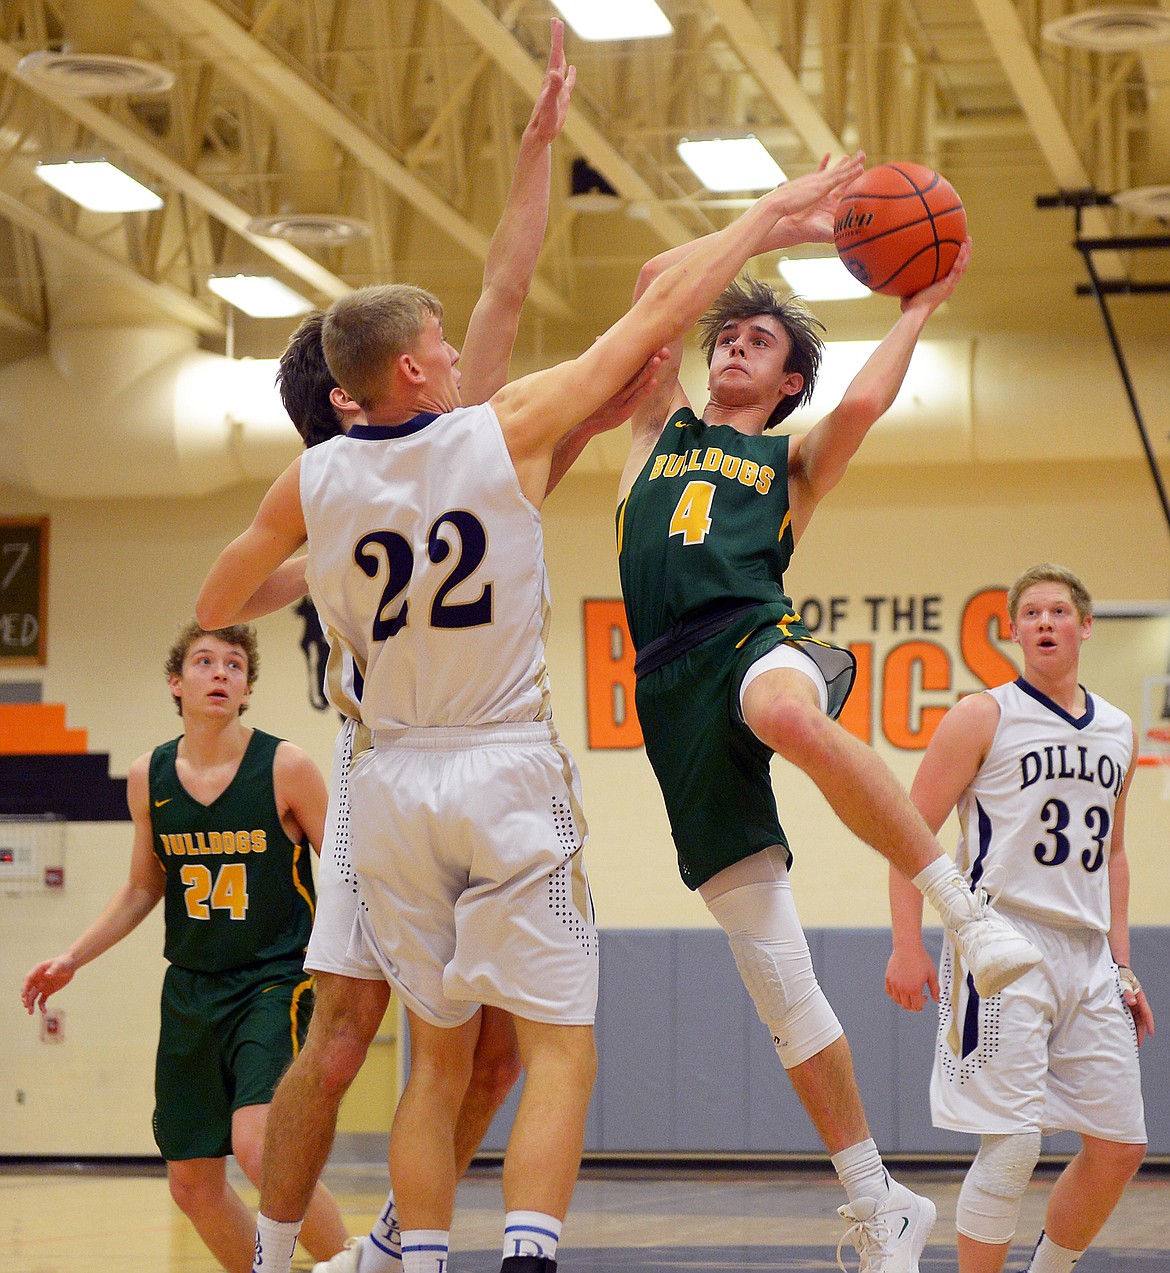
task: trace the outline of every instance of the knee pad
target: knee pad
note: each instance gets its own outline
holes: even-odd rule
[[[987,1135],[981,1138],[981,1147],[962,1185],[956,1211],[956,1226],[959,1232],[976,1241],[997,1245],[1009,1242],[1014,1234],[1022,1197],[1038,1160],[1041,1147],[1041,1135],[1039,1130],[1006,1135]]]
[[[741,933],[728,933],[732,953],[744,984],[752,998],[762,1023],[769,1028],[780,1060],[787,1070],[814,1056],[843,1034],[843,1030],[817,981],[807,946],[803,941],[767,941]]]

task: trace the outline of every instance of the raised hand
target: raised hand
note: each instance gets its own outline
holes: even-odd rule
[[[901,300],[901,309],[904,314],[915,308],[925,307],[928,315],[951,295],[969,265],[972,249],[972,241],[969,236],[962,246],[949,273],[928,287]]]
[[[575,84],[576,68],[566,64],[564,53],[564,23],[558,19],[552,19],[550,54],[542,84],[526,129],[541,143],[548,145],[560,134],[566,121],[572,90]]]

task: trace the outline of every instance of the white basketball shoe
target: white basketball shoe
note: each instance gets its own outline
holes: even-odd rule
[[[839,1209],[839,1215],[850,1223],[837,1248],[837,1260],[840,1270],[849,1273],[840,1256],[846,1241],[853,1243],[859,1255],[858,1273],[919,1273],[918,1261],[936,1219],[936,1207],[930,1199],[915,1194],[894,1180],[890,1180],[888,1197],[884,1199],[862,1198]]]

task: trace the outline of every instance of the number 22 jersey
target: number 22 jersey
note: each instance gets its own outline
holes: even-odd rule
[[[1000,706],[1000,717],[986,760],[958,803],[961,836],[958,865],[972,882],[980,882],[992,866],[1003,866],[1007,879],[996,895],[997,904],[1054,926],[1087,928],[1107,933],[1110,923],[1108,860],[1116,805],[1133,753],[1133,730],[1128,716],[1104,700],[1085,692],[1085,712],[1077,719],[1021,678],[988,691]]]
[[[490,405],[478,405],[439,415],[423,413],[397,426],[361,425],[304,453],[301,464],[300,490],[309,546],[307,581],[332,647],[326,690],[335,707],[370,728],[459,727],[548,720],[552,717],[544,645],[550,614],[540,512],[524,497],[498,420]]]

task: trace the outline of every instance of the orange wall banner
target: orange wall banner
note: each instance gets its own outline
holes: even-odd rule
[[[584,601],[584,622],[588,744],[591,749],[631,749],[641,747],[643,740],[634,705],[634,649],[626,621],[623,602],[619,600],[588,600]]]
[[[856,684],[841,716],[842,725],[864,742],[872,745],[876,737],[899,750],[918,751],[926,748],[946,710],[965,694],[1005,683],[1018,676],[1018,669],[1002,648],[1010,638],[1005,588],[985,588],[963,603],[954,640],[947,641],[943,623],[944,599],[941,595],[808,598],[798,609],[815,636],[849,647],[858,661]],[[590,749],[629,749],[641,746],[642,738],[634,707],[634,653],[621,600],[585,600],[584,614],[588,739]],[[964,667],[973,683],[960,689],[956,666]],[[849,640],[859,625],[867,628],[873,639]]]

